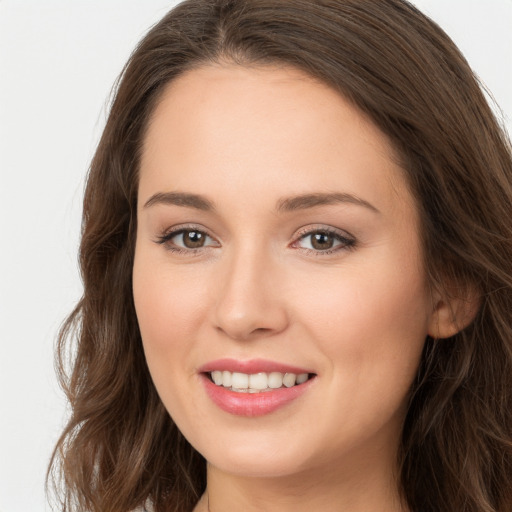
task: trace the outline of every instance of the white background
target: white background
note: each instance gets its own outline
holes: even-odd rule
[[[107,99],[113,82],[138,40],[176,2],[160,0],[97,0],[89,1],[51,0],[0,0],[0,360],[0,512],[34,512],[46,510],[43,482],[49,456],[65,419],[65,404],[55,378],[53,367],[53,346],[59,325],[80,296],[81,288],[76,262],[84,177],[105,120]],[[512,133],[512,0],[416,0],[416,4],[441,25],[455,40],[503,110],[508,130]]]

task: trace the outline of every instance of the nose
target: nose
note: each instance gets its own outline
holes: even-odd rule
[[[276,262],[262,251],[257,249],[249,249],[234,255],[224,262],[225,267],[222,273],[214,315],[215,328],[232,339],[242,341],[269,336],[284,331],[288,324],[288,318],[282,283],[282,270]]]

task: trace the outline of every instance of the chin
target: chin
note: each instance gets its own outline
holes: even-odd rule
[[[258,455],[249,457],[244,453],[242,455],[235,453],[217,457],[213,457],[212,460],[208,459],[208,463],[223,472],[236,475],[240,477],[253,478],[279,478],[288,477],[301,472],[304,468],[308,466],[306,462],[296,456],[284,456],[277,454],[270,456],[260,452]]]
[[[314,444],[305,439],[296,439],[289,435],[285,435],[281,432],[269,432],[265,435],[260,432],[248,433],[236,433],[232,431],[223,436],[216,436],[215,441],[211,439],[192,439],[193,446],[203,455],[210,465],[224,472],[237,475],[241,477],[262,478],[272,478],[285,477],[302,471],[314,465],[313,456],[314,451],[304,450],[305,445],[313,448]]]

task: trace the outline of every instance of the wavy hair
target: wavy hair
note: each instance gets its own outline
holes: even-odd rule
[[[363,112],[390,138],[402,159],[404,174],[419,208],[425,269],[433,288],[450,281],[452,293],[464,294],[470,288],[478,292],[481,304],[473,323],[450,339],[426,341],[418,374],[412,388],[398,456],[402,498],[412,512],[510,512],[512,505],[512,161],[510,141],[493,114],[469,65],[449,37],[436,24],[404,0],[186,0],[168,13],[139,43],[121,74],[104,132],[90,167],[84,198],[80,264],[85,293],[59,333],[57,363],[61,383],[71,406],[71,415],[54,451],[48,474],[48,484],[58,487],[61,511],[127,512],[147,502],[158,512],[190,512],[206,486],[206,461],[185,440],[160,401],[147,369],[133,302],[131,280],[136,228],[136,206],[141,145],[150,117],[166,85],[182,73],[199,66],[229,62],[244,66],[291,65],[331,86]]]

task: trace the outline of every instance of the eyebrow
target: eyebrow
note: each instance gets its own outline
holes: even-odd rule
[[[179,192],[160,192],[151,196],[144,205],[144,209],[157,204],[172,205],[193,208],[205,211],[212,211],[215,209],[213,203],[205,197],[195,194]]]
[[[348,193],[311,193],[285,198],[278,200],[276,208],[277,212],[290,212],[298,210],[303,210],[316,207],[341,203],[348,203],[364,207],[376,213],[381,213],[378,209],[369,202]],[[157,204],[172,205],[193,208],[203,211],[214,211],[215,207],[212,201],[201,195],[181,192],[158,192],[150,197],[144,205],[144,209]]]
[[[314,193],[310,194],[306,194],[278,200],[277,211],[282,212],[287,212],[306,209],[315,207],[340,203],[348,203],[364,207],[376,213],[381,213],[378,209],[369,202],[348,193]]]

